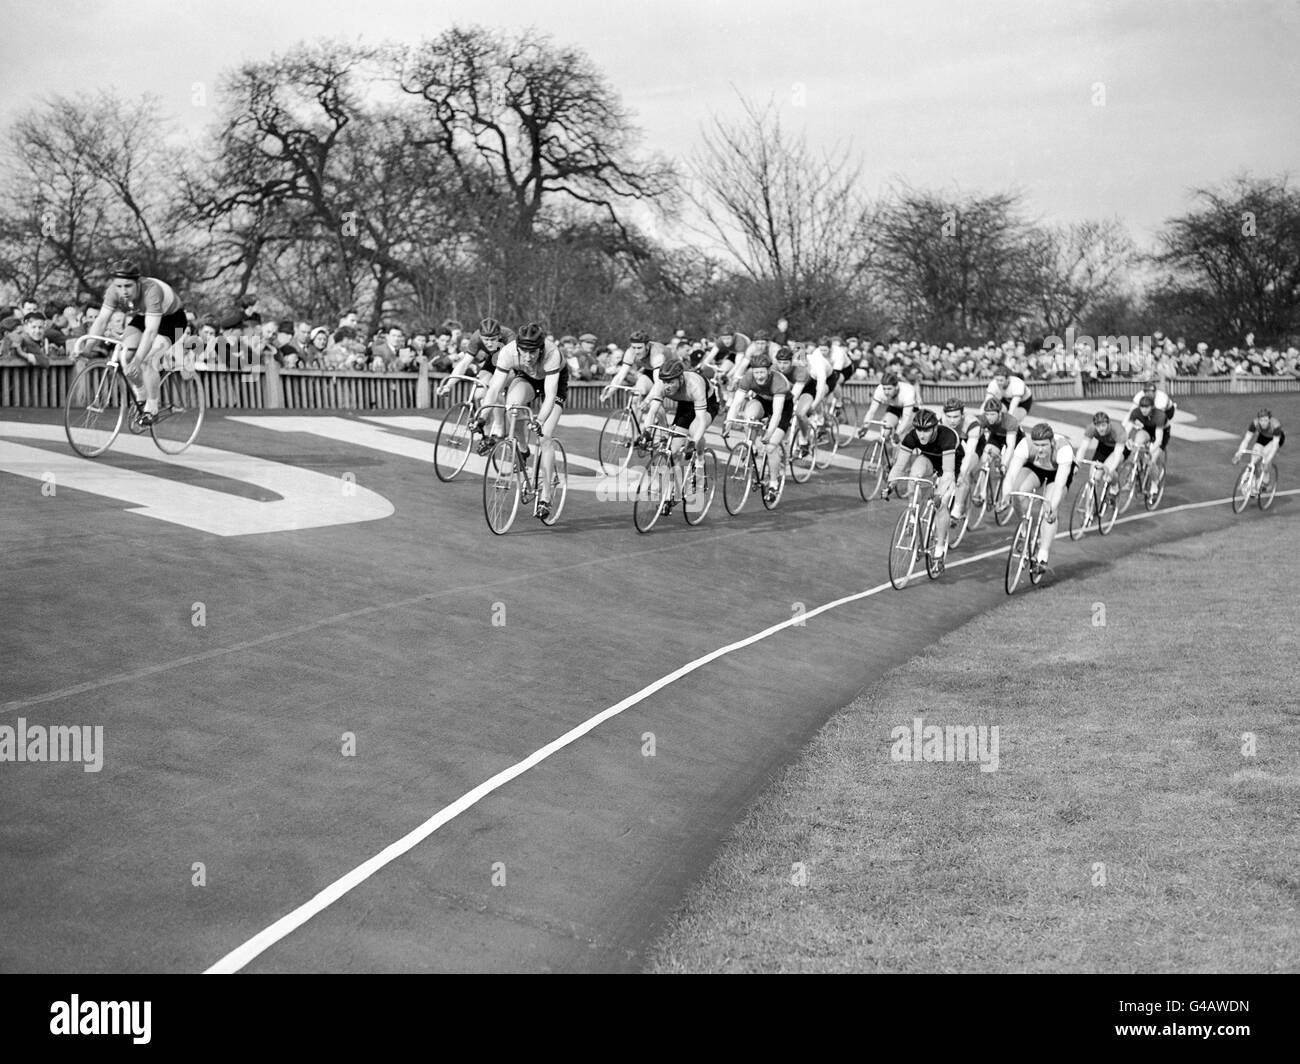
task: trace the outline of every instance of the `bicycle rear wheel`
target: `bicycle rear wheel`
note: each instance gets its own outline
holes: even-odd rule
[[[728,513],[734,516],[739,513],[745,504],[752,486],[752,468],[749,442],[742,441],[731,448],[723,478],[724,505]]]
[[[905,587],[913,571],[918,553],[920,530],[917,525],[913,508],[909,504],[900,515],[891,542],[888,564],[889,579],[894,589],[900,590]]]
[[[970,526],[970,510],[968,503],[968,508],[961,518],[955,522],[955,528],[950,532],[948,546],[952,549],[959,547]]]
[[[817,452],[815,460],[815,469],[823,470],[829,467],[840,446],[838,422],[833,414],[827,413],[820,428],[816,434]]]
[[[608,475],[626,469],[631,459],[635,436],[635,426],[630,412],[625,408],[610,414],[602,427],[598,442],[598,458],[603,472]]]
[[[515,518],[520,501],[522,472],[519,468],[520,459],[516,443],[512,438],[498,442],[491,453],[491,460],[485,470],[483,484],[485,517],[492,532],[497,535],[504,535],[510,528]]]
[[[692,526],[700,524],[707,514],[716,492],[717,460],[711,449],[697,454],[687,471],[683,496],[683,515],[687,524]]]
[[[159,412],[150,430],[155,443],[164,453],[178,454],[186,450],[196,438],[204,418],[205,402],[201,381],[194,377],[186,379],[181,371],[174,370],[166,373],[161,379]]]
[[[125,382],[117,368],[102,361],[91,361],[81,366],[72,378],[64,410],[65,430],[70,445],[76,454],[93,459],[106,451],[120,432],[128,404]]]
[[[941,574],[939,570],[935,553],[937,542],[937,521],[941,519],[937,508],[932,501],[927,504],[927,515],[923,520],[924,540],[922,548],[924,552],[926,572],[930,580],[937,580]]]
[[[1269,467],[1267,473],[1263,475],[1257,495],[1257,504],[1261,510],[1266,510],[1272,505],[1276,491],[1277,473],[1276,462]]]
[[[798,427],[796,423],[790,449],[790,458],[791,474],[796,483],[805,483],[810,479],[817,462],[817,445],[815,441],[815,436],[811,436]],[[807,454],[802,457],[798,457],[801,448],[807,448]]]
[[[1045,573],[1037,569],[1034,565],[1037,559],[1038,549],[1040,545],[1040,539],[1041,531],[1037,529],[1031,538],[1028,555],[1031,564],[1030,573],[1030,583],[1037,587],[1041,582]]]
[[[447,482],[456,477],[465,467],[473,444],[474,435],[471,426],[473,412],[470,403],[461,403],[449,411],[439,426],[435,439],[435,474],[440,481]]]
[[[1107,481],[1102,487],[1098,518],[1098,527],[1100,535],[1105,536],[1113,529],[1118,516],[1118,496],[1110,491],[1111,484]]]
[[[877,440],[868,446],[864,452],[860,465],[858,481],[860,496],[866,503],[878,498],[883,487],[886,474],[886,468],[883,451],[883,444]]]
[[[1119,514],[1126,513],[1131,506],[1136,495],[1138,484],[1138,479],[1135,459],[1129,459],[1120,464],[1118,473],[1120,486],[1119,494],[1117,499]]]
[[[1018,526],[1008,556],[1005,577],[1005,588],[1008,595],[1013,594],[1021,579],[1026,563],[1030,538],[1028,518],[1023,518]]]
[[[556,524],[563,510],[567,495],[567,455],[563,446],[558,440],[553,440],[551,444],[553,448],[553,465],[549,492],[550,514],[542,521],[549,526]],[[541,473],[539,464],[538,474],[540,478]]]
[[[977,530],[982,523],[989,507],[989,476],[987,468],[981,468],[971,492],[967,513],[967,526],[972,531]]]
[[[662,453],[655,453],[648,464],[638,485],[633,509],[634,525],[639,533],[649,532],[660,517],[664,502],[669,496],[669,486],[672,481],[673,473],[669,458]]]
[[[769,492],[769,476],[773,459],[770,455],[765,455],[759,477],[762,503],[765,509],[772,510],[779,504],[782,495],[787,474],[783,465],[780,475]]]

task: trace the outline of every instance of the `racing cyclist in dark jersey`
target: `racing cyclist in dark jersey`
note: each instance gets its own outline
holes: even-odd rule
[[[187,332],[188,322],[181,299],[171,287],[159,279],[141,276],[139,265],[129,260],[120,260],[111,267],[111,282],[105,292],[99,312],[87,335],[102,335],[114,313],[120,310],[127,316],[126,326],[121,342],[123,346],[122,367],[136,397],[140,398],[141,384],[144,391],[144,413],[140,418],[140,425],[152,425],[159,411],[161,375],[158,363]]]
[[[1008,492],[1013,491],[1031,491],[1043,496],[1043,530],[1039,538],[1038,557],[1031,562],[1031,572],[1040,575],[1047,567],[1050,550],[1056,531],[1057,511],[1072,481],[1075,463],[1074,451],[1066,437],[1055,433],[1048,423],[1041,422],[1033,426],[1029,436],[1022,438],[1015,448],[1003,482],[1001,499],[1009,504]]]
[[[726,425],[736,419],[743,403],[745,418],[755,420],[766,418],[766,429],[757,444],[772,457],[769,463],[769,481],[763,488],[769,501],[774,500],[784,463],[784,438],[792,420],[793,404],[790,400],[791,383],[781,372],[772,369],[771,356],[764,350],[749,356],[747,369],[738,380],[726,420]]]
[[[1261,409],[1248,427],[1233,460],[1235,466],[1248,450],[1261,455],[1261,482],[1265,482],[1270,473],[1271,464],[1285,440],[1285,433],[1279,420],[1274,417],[1270,409]]]
[[[688,463],[698,449],[702,449],[706,432],[720,408],[719,400],[709,381],[714,372],[712,366],[689,369],[682,359],[672,356],[659,368],[658,379],[651,387],[646,403],[649,419],[657,417],[663,398],[676,401],[676,411],[672,425],[689,433],[688,438],[674,437],[670,442],[670,450],[684,450],[683,458]],[[663,507],[664,515],[671,511],[674,502],[666,497]]]
[[[993,448],[989,454],[989,460],[998,462],[1005,473],[1016,445],[1021,435],[1020,420],[1006,409],[998,399],[990,397],[985,400],[981,413],[982,431],[977,447],[977,453],[983,459],[989,446]],[[994,510],[999,513],[1005,512],[1006,505],[1000,497],[993,500]],[[979,505],[984,501],[978,498],[975,505]]]
[[[1134,448],[1148,446],[1151,463],[1159,462],[1161,455],[1161,441],[1166,423],[1164,412],[1156,409],[1154,395],[1143,393],[1138,399],[1136,407],[1131,411],[1125,424],[1128,434],[1129,445]]]
[[[937,478],[934,495],[938,511],[936,525],[938,540],[935,546],[935,555],[938,571],[943,572],[951,520],[951,509],[956,487],[956,456],[958,436],[952,429],[941,424],[933,411],[922,408],[914,416],[912,428],[901,438],[898,454],[881,495],[888,499],[893,489],[889,481],[903,475],[904,467],[911,461],[910,476]]]
[[[478,330],[461,340],[461,353],[450,372],[456,376],[467,375],[472,365],[479,379],[474,393],[480,397],[490,381],[495,370],[495,356],[503,345],[513,341],[515,337],[514,331],[503,327],[495,318],[486,318],[481,321]],[[447,379],[437,388],[437,396],[443,397],[455,382]]]
[[[540,436],[542,455],[537,489],[539,497],[538,517],[544,520],[550,516],[551,479],[554,465],[554,450],[551,445],[567,396],[569,377],[568,365],[558,346],[546,337],[539,323],[528,323],[520,328],[514,341],[505,345],[496,356],[495,368],[484,399],[484,406],[499,403],[509,375],[513,373],[506,400],[507,405],[531,405],[540,399],[540,406],[532,423]],[[526,437],[522,436],[523,426],[516,420],[515,431],[519,434],[523,459],[526,463],[530,455]],[[505,411],[493,410],[494,420],[504,417]]]
[[[958,441],[955,459],[956,483],[952,508],[952,521],[955,526],[960,523],[965,514],[969,497],[978,469],[983,429],[979,418],[966,418],[963,400],[954,397],[947,400],[944,405],[942,419],[943,425],[955,433]]]
[[[1105,411],[1097,411],[1093,417],[1091,425],[1084,429],[1077,452],[1079,461],[1090,459],[1102,464],[1110,474],[1107,496],[1111,503],[1118,494],[1119,485],[1116,473],[1120,462],[1127,454],[1126,436],[1122,426],[1113,422]],[[1100,478],[1101,472],[1095,465],[1091,470],[1090,481],[1094,482]]]

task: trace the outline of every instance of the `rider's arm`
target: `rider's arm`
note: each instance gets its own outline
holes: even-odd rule
[[[536,419],[538,423],[544,426],[555,408],[561,371],[557,370],[546,373],[543,383],[543,399]]]
[[[1056,511],[1064,497],[1066,490],[1066,486],[1074,460],[1074,453],[1069,443],[1064,443],[1056,453],[1057,467],[1056,474],[1050,487],[1044,494],[1053,519]]]
[[[937,485],[938,493],[941,498],[947,498],[955,489],[955,472],[956,450],[944,451],[942,455],[942,467]]]
[[[980,432],[979,426],[975,425],[967,435],[965,441],[962,466],[958,474],[960,479],[968,478],[974,470],[978,461],[976,448]]]
[[[483,400],[483,406],[500,403],[501,395],[508,377],[508,370],[497,367],[488,384]]]
[[[775,393],[773,397],[773,412],[768,421],[767,429],[762,440],[763,444],[770,444],[773,436],[779,429],[783,411],[787,398],[787,393]]]
[[[700,380],[699,395],[690,397],[694,404],[694,417],[689,430],[692,443],[697,447],[702,447],[706,431],[713,420],[708,411],[708,383]]]
[[[632,364],[625,356],[614,375],[606,386],[602,394],[602,399],[606,399],[613,394],[617,387],[621,385],[627,375]]]

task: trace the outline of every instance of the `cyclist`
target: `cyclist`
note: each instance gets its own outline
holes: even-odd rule
[[[514,340],[514,331],[503,327],[495,318],[486,318],[481,321],[477,330],[461,342],[461,354],[450,370],[452,375],[466,375],[470,367],[474,365],[478,380],[473,393],[481,397],[495,370],[495,358],[502,346]],[[443,396],[455,382],[447,378],[437,389],[437,396]]]
[[[1007,494],[1011,491],[1031,491],[1044,497],[1042,522],[1045,527],[1039,538],[1038,557],[1031,562],[1031,572],[1038,576],[1046,569],[1057,518],[1057,511],[1072,481],[1075,462],[1074,451],[1066,437],[1055,433],[1049,424],[1041,421],[1016,445],[1003,482],[1000,509],[1010,502]]]
[[[998,400],[1009,413],[1022,423],[1030,411],[1033,403],[1032,392],[1024,379],[1013,374],[1010,367],[1005,363],[997,367],[987,390],[988,397]]]
[[[938,509],[937,531],[938,537],[935,554],[938,571],[943,571],[951,519],[950,514],[956,488],[955,474],[958,437],[953,429],[940,423],[933,411],[922,409],[916,413],[912,429],[902,438],[894,465],[889,475],[891,480],[902,475],[903,468],[912,458],[910,476],[937,478],[934,495]],[[882,492],[883,499],[891,495],[891,485],[887,482]]]
[[[144,390],[144,411],[139,424],[146,426],[153,425],[159,410],[161,376],[158,362],[187,333],[188,321],[181,299],[172,287],[157,278],[141,276],[139,265],[130,260],[119,260],[110,267],[111,282],[105,292],[100,309],[88,332],[93,335],[102,335],[114,313],[120,311],[126,316],[126,327],[121,339],[123,347],[122,368],[138,400]]]
[[[1091,459],[1103,464],[1110,475],[1107,495],[1112,504],[1120,489],[1116,474],[1120,462],[1127,454],[1126,437],[1123,426],[1113,423],[1106,411],[1097,411],[1093,417],[1091,425],[1085,428],[1077,448],[1079,460]],[[1090,478],[1093,483],[1100,478],[1102,472],[1094,465]]]
[[[772,369],[770,354],[762,350],[748,358],[749,368],[738,381],[726,419],[727,424],[736,419],[741,406],[745,404],[744,417],[755,420],[765,416],[768,424],[758,446],[773,457],[769,465],[769,483],[763,487],[770,501],[775,500],[777,492],[776,484],[779,480],[784,460],[783,440],[792,418],[793,404],[790,400],[791,384],[782,372]]]
[[[829,343],[807,350],[802,372],[796,371],[796,376],[791,378],[794,413],[806,441],[814,441],[816,435],[809,420],[810,415],[824,408],[827,400],[832,395],[839,382],[839,374],[833,368],[829,355]],[[781,361],[781,352],[790,350],[782,347],[777,353],[776,364],[778,369],[784,371]],[[797,360],[792,362],[792,366],[798,366]]]
[[[1176,410],[1176,405],[1164,390],[1158,388],[1155,380],[1149,372],[1141,377],[1141,390],[1134,395],[1132,402],[1136,407],[1144,394],[1153,397],[1155,409],[1164,412],[1165,423],[1162,435],[1162,447],[1167,453],[1171,430],[1170,425]]]
[[[964,403],[956,397],[946,400],[943,409],[942,424],[954,432],[958,440],[955,459],[956,485],[952,509],[952,523],[959,524],[965,514],[969,496],[977,475],[982,438],[982,425],[979,418],[966,419]]]
[[[1165,423],[1165,414],[1156,408],[1154,396],[1144,393],[1139,396],[1136,407],[1130,412],[1125,423],[1129,446],[1133,448],[1149,445],[1149,453],[1152,463],[1158,461],[1161,451],[1161,439]]]
[[[688,368],[686,362],[679,358],[674,357],[667,359],[659,369],[658,379],[650,389],[645,405],[649,419],[657,416],[659,404],[666,398],[676,401],[676,410],[672,426],[689,431],[689,438],[674,437],[670,442],[670,450],[684,449],[683,457],[688,463],[698,449],[702,449],[706,431],[720,410],[720,401],[710,382],[713,372],[713,367]],[[671,512],[672,502],[665,500],[664,513]]]
[[[730,324],[725,324],[719,332],[711,348],[704,354],[700,364],[716,367],[724,375],[733,370],[739,359],[747,350],[751,342],[749,337],[739,332]]]
[[[873,393],[871,402],[857,435],[862,438],[867,432],[867,424],[876,418],[876,412],[883,407],[887,431],[891,432],[895,441],[910,429],[915,411],[919,403],[915,386],[907,381],[901,381],[895,372],[886,372]]]
[[[632,332],[621,363],[615,375],[601,393],[601,401],[607,400],[633,370],[638,374],[635,385],[637,396],[644,402],[655,382],[655,373],[665,362],[669,356],[668,348],[663,344],[651,341],[648,334],[643,329]]]
[[[999,463],[1004,471],[1008,467],[1013,451],[1022,435],[1019,419],[1009,413],[997,399],[987,397],[981,410],[982,434],[976,449],[981,458],[991,463]],[[994,500],[994,510],[1001,513],[1006,507],[1000,497]],[[983,499],[975,499],[976,505],[982,504]]]
[[[1261,483],[1267,479],[1271,464],[1285,439],[1285,433],[1279,420],[1273,417],[1271,410],[1262,408],[1249,425],[1233,460],[1235,466],[1248,450],[1261,455]]]
[[[542,454],[538,488],[539,500],[538,517],[546,520],[550,514],[551,479],[554,463],[554,449],[550,446],[567,397],[569,374],[567,362],[557,345],[546,337],[540,323],[530,322],[519,329],[514,340],[504,345],[496,355],[495,368],[484,398],[484,406],[498,403],[510,374],[514,373],[506,399],[507,405],[531,405],[540,398],[541,404],[532,423],[538,432]],[[525,463],[529,457],[526,437],[521,437],[521,451]],[[505,411],[492,411],[493,415],[503,416]],[[522,433],[522,426],[516,424],[516,431]]]

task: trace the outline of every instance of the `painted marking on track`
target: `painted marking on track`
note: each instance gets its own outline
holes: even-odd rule
[[[1114,399],[1101,399],[1093,401],[1086,400],[1050,401],[1035,404],[1035,408],[1042,407],[1077,413],[1087,416],[1090,422],[1091,415],[1101,409],[1111,416],[1112,420],[1121,423],[1127,418],[1133,407],[1132,403]],[[1215,442],[1240,440],[1241,436],[1194,424],[1199,418],[1180,408],[1171,427],[1171,438],[1193,442]],[[1087,423],[1056,429],[1068,435],[1085,427]],[[1061,424],[1053,421],[1054,426]]]
[[[179,455],[168,455],[158,450],[151,438],[123,433],[112,445],[116,452],[252,484],[278,495],[278,499],[261,501],[90,460],[66,452],[30,447],[0,439],[0,471],[39,480],[52,472],[56,484],[131,504],[127,512],[224,537],[307,529],[383,519],[395,513],[391,502],[377,493],[353,484],[342,484],[340,478],[265,459],[195,444]],[[63,428],[53,425],[0,422],[0,436],[66,442]]]
[[[450,821],[508,783],[604,723],[685,676],[726,655],[752,645],[795,625],[803,626],[809,618],[880,593],[892,587],[888,582],[832,601],[782,621],[685,664],[597,714],[467,792],[395,842],[339,878],[308,900],[215,962],[203,974],[229,974],[239,971],[254,959],[402,855],[410,851]],[[1183,511],[1230,504],[1231,497],[1157,510],[1120,519],[1117,524],[1153,518]],[[1007,554],[1006,544],[947,565],[949,570]],[[1278,496],[1300,494],[1300,489],[1276,492]],[[1053,539],[1069,536],[1068,530],[1061,530]]]

